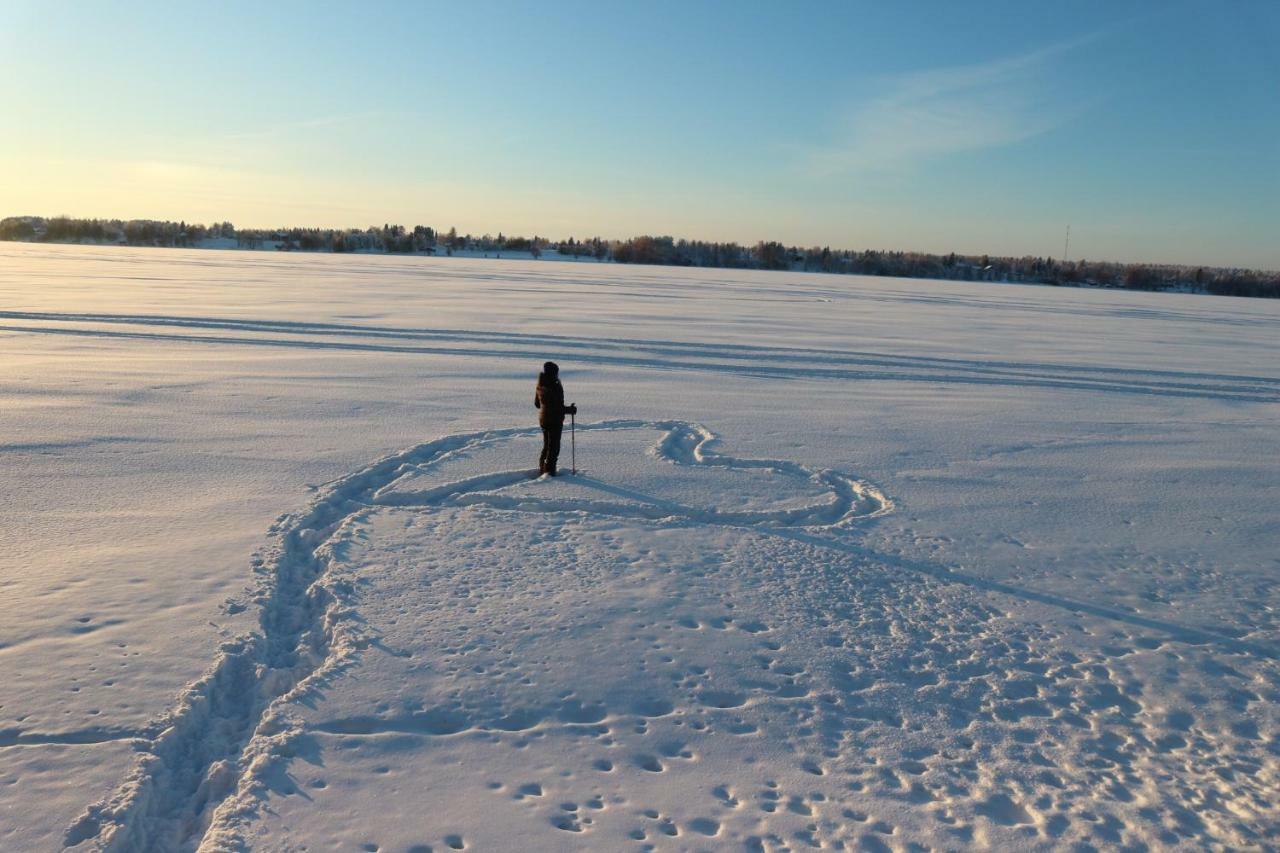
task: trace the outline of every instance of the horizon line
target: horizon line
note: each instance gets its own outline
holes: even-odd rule
[[[791,249],[827,249],[834,253],[892,253],[942,258],[952,256],[967,258],[986,257],[990,259],[1009,260],[1037,259],[1059,264],[1076,264],[1093,263],[1126,266],[1177,269],[1193,269],[1274,274],[1280,274],[1280,268],[1256,267],[1244,265],[1227,266],[1212,264],[1082,257],[1074,260],[1049,254],[995,254],[987,251],[969,252],[950,250],[942,252],[922,249],[833,247],[829,244],[788,243],[780,240],[764,238],[749,241],[704,239],[659,232],[643,232],[624,237],[606,237],[594,233],[588,239],[598,239],[607,244],[624,243],[646,237],[715,245],[735,245],[745,249],[772,243]],[[304,230],[366,233],[380,228],[376,223],[364,227],[352,226],[312,225],[239,226],[228,218],[209,222],[143,217],[114,217],[80,216],[60,213],[55,215],[25,214],[0,217],[0,223],[12,220],[55,220],[117,222],[123,223],[138,222],[181,224],[204,227],[229,223],[235,231],[277,231]],[[570,234],[562,238],[543,237],[535,232],[530,238],[520,234],[507,234],[500,230],[495,234],[489,231],[479,234],[471,232],[459,233],[459,237],[497,239],[497,237],[541,240],[557,245],[569,239],[579,240],[576,235]],[[430,228],[440,237],[443,233],[437,226],[415,223],[412,227],[384,220],[383,227],[402,227],[409,231],[419,227]],[[42,241],[5,241],[12,242],[46,242]],[[449,230],[457,230],[452,224]]]

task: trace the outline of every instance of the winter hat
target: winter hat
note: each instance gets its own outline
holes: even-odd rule
[[[550,376],[558,375],[558,365],[554,362],[548,361],[543,364],[543,372]]]

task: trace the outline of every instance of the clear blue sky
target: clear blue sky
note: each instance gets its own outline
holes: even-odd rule
[[[850,3],[242,3],[53,3],[0,0],[0,216],[21,213],[230,220],[241,226],[424,224],[475,232],[618,237],[642,233],[869,248],[1061,256],[1066,225],[1072,225],[1071,257],[1280,267],[1280,2]]]

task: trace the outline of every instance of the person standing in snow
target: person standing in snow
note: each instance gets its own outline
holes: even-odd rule
[[[555,476],[565,415],[576,415],[576,405],[566,406],[564,400],[564,392],[558,375],[559,369],[556,363],[547,361],[538,377],[534,401],[535,407],[539,409],[539,422],[542,430],[543,444],[539,460],[539,473]]]

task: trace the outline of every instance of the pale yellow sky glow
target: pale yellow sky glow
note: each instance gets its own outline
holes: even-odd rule
[[[663,196],[637,189],[610,195],[606,206],[585,191],[479,181],[439,181],[397,185],[332,175],[305,179],[290,175],[172,161],[53,160],[33,157],[24,161],[24,169],[3,174],[5,211],[44,215],[68,215],[105,218],[157,218],[208,223],[230,219],[241,227],[272,227],[293,224],[321,227],[363,227],[389,221],[407,225],[424,224],[476,233],[606,236],[630,235],[637,222],[648,223],[647,231],[736,240],[738,233],[752,231],[752,217],[723,213],[723,197],[698,199],[693,192]],[[801,223],[786,224],[796,213],[780,206],[774,217],[785,230],[801,232]]]

